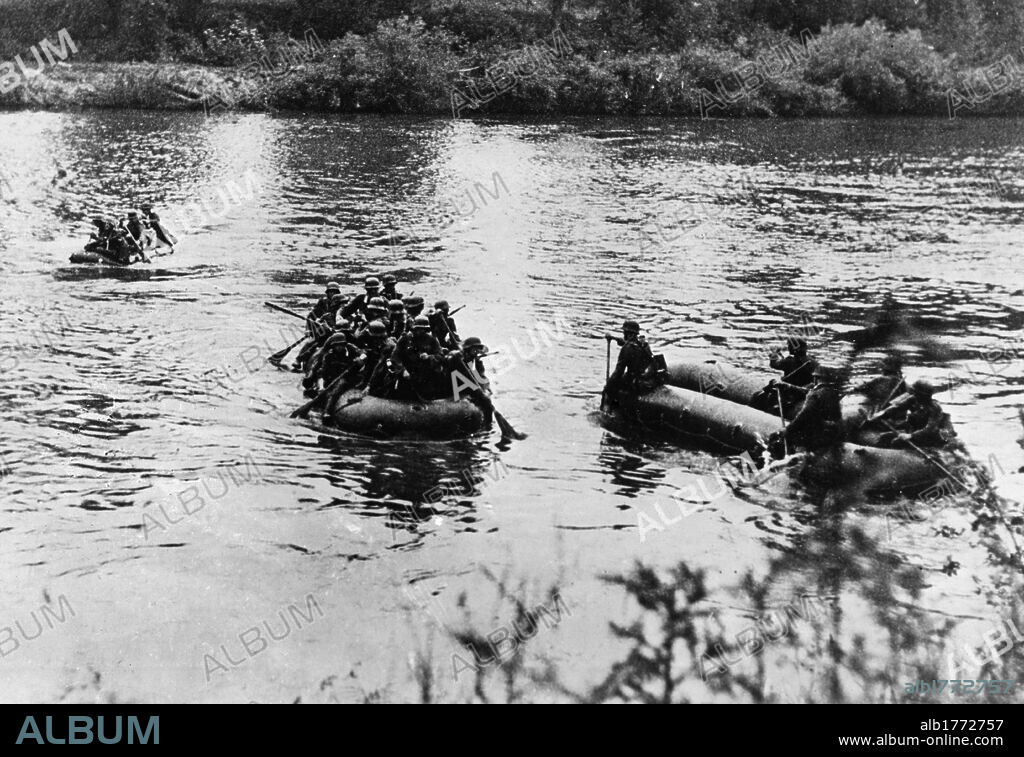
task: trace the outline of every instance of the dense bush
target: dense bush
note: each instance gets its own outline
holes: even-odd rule
[[[884,113],[910,112],[915,113],[938,112],[943,106],[948,73],[948,63],[923,41],[919,31],[888,32],[880,22],[872,20],[858,27],[848,24],[824,29],[815,39],[810,60],[805,68],[807,80],[814,84],[835,86],[847,97],[866,111]]]
[[[241,69],[233,81],[239,103],[254,108],[270,103],[281,107],[447,113],[453,88],[482,100],[468,109],[467,115],[498,112],[755,116],[830,115],[848,113],[946,114],[950,96],[970,104],[959,112],[992,114],[1024,112],[1024,83],[1017,81],[994,87],[986,67],[1012,53],[1016,68],[1024,67],[1015,43],[1024,29],[1024,6],[1015,0],[840,0],[827,4],[803,0],[709,0],[698,3],[657,0],[547,0],[527,6],[518,0],[32,0],[1,0],[0,55],[9,60],[66,26],[79,48],[74,61],[181,62]],[[309,29],[331,47],[328,56],[314,56],[270,81],[250,69],[262,55],[274,56]],[[489,74],[508,82],[508,72],[493,74],[510,60],[548,41],[556,23],[572,44],[571,54],[560,53],[552,66],[525,74],[514,72],[512,86],[491,86]],[[793,61],[774,74],[766,64],[784,48]],[[813,31],[810,55],[800,52],[797,31]]]

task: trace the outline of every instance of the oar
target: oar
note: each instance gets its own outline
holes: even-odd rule
[[[269,302],[265,302],[265,305],[271,308],[279,311],[293,316],[302,320],[306,320],[306,317],[288,308]]]
[[[290,415],[291,418],[304,418],[308,417],[309,412],[321,405],[328,397],[334,388],[338,386],[342,380],[347,377],[349,371],[347,371],[337,378],[313,399],[295,410]]]
[[[145,253],[139,243],[134,237],[131,233],[126,227],[122,226],[125,232],[125,236],[130,239],[132,243],[141,256],[143,262],[149,263],[150,261],[145,254]]]
[[[493,401],[486,394],[477,382],[472,373],[460,355],[459,356],[459,367],[465,368],[482,401],[489,405],[491,411],[498,424],[503,438],[510,438],[520,440],[526,439],[527,435],[517,431],[511,424],[495,407]]]
[[[281,361],[286,357],[289,352],[308,338],[307,336],[304,336],[295,342],[282,350],[268,357],[268,361],[275,366],[280,367]]]
[[[781,397],[781,390],[779,386],[775,386],[775,390],[782,428],[783,433],[784,457],[788,457],[788,443],[786,437],[787,426],[785,417],[784,416],[783,405]]]
[[[972,493],[971,488],[945,467],[941,462],[911,441],[907,440],[908,446],[941,471],[951,480],[962,487],[965,492]],[[1008,532],[1017,554],[1018,560],[1023,560],[1021,548],[1017,541],[1015,533],[1006,520],[1001,508],[998,503],[998,495],[990,499],[999,516],[1001,521]],[[900,433],[883,418],[882,423],[895,433]]]
[[[941,471],[950,479],[956,483],[961,485],[964,489],[969,491],[969,487],[944,466],[940,461],[920,447],[908,439],[906,443],[908,446]],[[899,434],[901,433],[887,421],[882,418],[882,423],[894,433]]]

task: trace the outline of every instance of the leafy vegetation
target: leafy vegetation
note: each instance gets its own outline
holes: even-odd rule
[[[947,114],[951,91],[959,113],[1020,113],[1024,107],[1024,59],[1018,45],[1024,34],[1024,7],[1016,0],[713,0],[697,3],[671,0],[546,0],[281,0],[0,0],[5,22],[0,29],[0,59],[10,60],[66,27],[80,49],[69,65],[150,63],[240,68],[242,74],[222,76],[239,85],[234,101],[242,107],[315,108],[340,111],[447,113],[454,88],[491,83],[497,67],[531,46],[548,43],[557,28],[571,46],[554,67],[514,77],[511,84],[471,109],[473,113],[602,113],[736,116],[823,115],[850,113]],[[302,39],[311,29],[326,48],[264,81],[251,69],[254,62]],[[152,107],[181,107],[181,100],[165,94]],[[70,94],[54,92],[39,104],[59,106]],[[790,56],[792,65],[773,66],[782,52]],[[0,101],[18,104],[24,96],[0,97]]]

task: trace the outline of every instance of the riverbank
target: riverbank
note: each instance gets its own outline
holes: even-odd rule
[[[364,37],[353,35],[330,43],[302,46],[294,41],[282,47],[290,56],[267,54],[234,67],[174,62],[133,63],[64,61],[35,72],[22,66],[0,85],[0,107],[70,110],[81,108],[119,108],[224,111],[292,111],[396,113],[467,117],[501,114],[580,115],[666,115],[703,118],[892,115],[962,116],[1024,114],[1024,63],[1009,55],[986,67],[958,68],[927,46],[915,32],[890,33],[877,23],[829,28],[795,38],[778,35],[744,52],[699,44],[677,53],[619,53],[595,50],[560,32],[520,48],[456,54],[448,35],[427,29],[422,22],[399,19]]]

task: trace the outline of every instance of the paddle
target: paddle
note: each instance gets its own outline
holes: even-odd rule
[[[125,236],[129,239],[141,256],[143,262],[147,263],[151,262],[146,255],[139,243],[134,237],[132,233],[122,224],[122,228],[125,232]]]
[[[488,408],[497,422],[503,438],[510,439],[523,440],[527,438],[527,435],[517,431],[505,417],[496,409],[492,400],[490,399],[477,382],[475,377],[466,364],[460,352],[458,356],[458,365],[455,367],[465,369],[464,377],[467,375],[475,388],[478,399],[486,408]]]
[[[290,415],[291,418],[307,418],[310,412],[323,404],[333,391],[348,375],[349,371],[346,371],[338,377],[312,400],[293,411]]]
[[[305,341],[308,337],[305,335],[292,344],[280,351],[268,357],[268,361],[277,367],[281,367],[281,362],[287,355],[290,351],[300,344]]]
[[[278,311],[285,313],[302,320],[306,320],[306,317],[288,308],[269,302],[265,302],[264,304],[269,307]]]
[[[782,437],[783,441],[784,457],[788,457],[788,443],[785,434],[787,427],[786,420],[784,415],[783,406],[781,395],[781,390],[779,386],[775,386],[775,390],[782,428],[783,433]]]

